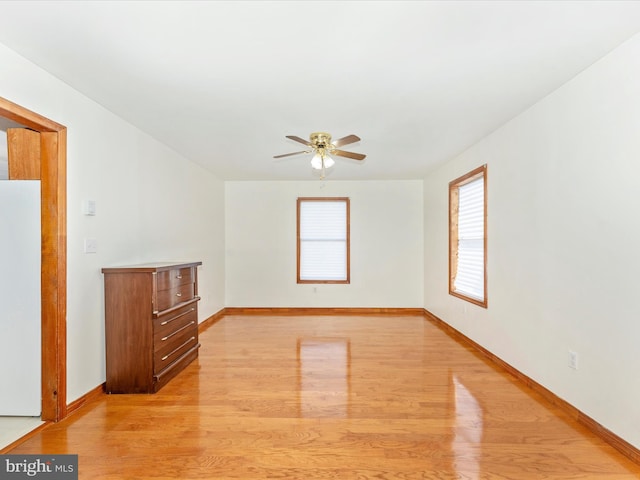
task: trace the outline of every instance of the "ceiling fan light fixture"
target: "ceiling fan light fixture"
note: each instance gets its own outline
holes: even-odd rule
[[[330,156],[325,153],[320,152],[316,152],[314,156],[311,161],[311,165],[313,169],[320,170],[324,168],[329,168],[333,166],[335,162]],[[324,162],[322,161],[324,157]]]
[[[326,155],[324,157],[325,168],[329,168],[333,166],[335,163],[335,162],[330,156]]]

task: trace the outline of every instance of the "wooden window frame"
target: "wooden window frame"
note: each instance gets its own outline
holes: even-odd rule
[[[297,231],[296,236],[297,258],[297,284],[350,284],[350,199],[347,197],[299,197],[297,200]],[[336,202],[343,201],[346,205],[346,280],[303,280],[300,275],[301,259],[301,249],[300,232],[301,224],[300,220],[301,202]]]
[[[487,281],[487,169],[487,165],[485,164],[450,182],[449,185],[449,294],[475,304],[484,308],[488,308]],[[464,185],[478,179],[483,177],[483,188],[484,204],[483,221],[484,225],[483,246],[483,300],[479,300],[456,291],[454,285],[457,270],[458,254],[458,223],[459,201],[459,188]]]

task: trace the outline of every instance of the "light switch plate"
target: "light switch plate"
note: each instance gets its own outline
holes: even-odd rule
[[[84,241],[84,253],[97,253],[97,240],[94,238],[85,238]]]
[[[96,214],[96,201],[94,200],[85,200],[82,202],[82,206],[83,214],[86,215],[91,216],[95,216]]]

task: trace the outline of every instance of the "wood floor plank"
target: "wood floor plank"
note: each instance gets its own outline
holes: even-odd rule
[[[155,395],[102,395],[59,424],[51,425],[14,449],[11,453],[78,453],[80,479],[261,479],[274,478],[298,480],[343,479],[436,479],[499,480],[578,479],[631,480],[640,477],[640,468],[561,411],[419,316],[276,316],[237,315],[224,317],[201,334],[200,357]]]

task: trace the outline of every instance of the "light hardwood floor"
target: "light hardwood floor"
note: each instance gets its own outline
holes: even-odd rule
[[[78,453],[80,479],[339,479],[514,479],[638,479],[640,468],[554,407],[419,316],[250,316],[227,316],[202,333],[200,358],[155,395],[102,395],[60,423],[49,426],[10,453]]]

